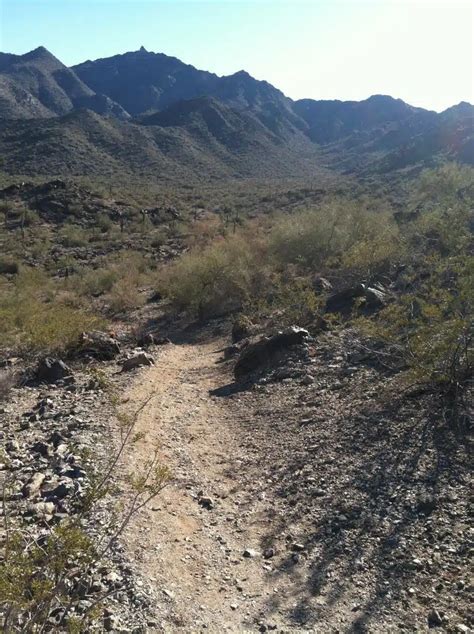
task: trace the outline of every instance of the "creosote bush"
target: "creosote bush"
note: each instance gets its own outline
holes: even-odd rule
[[[76,341],[81,332],[104,326],[104,320],[86,309],[78,307],[76,303],[68,301],[67,295],[62,297],[52,281],[41,271],[30,269],[23,269],[12,285],[4,284],[0,296],[0,334],[3,344],[11,347],[26,354],[49,353],[59,352],[67,348]]]
[[[343,199],[336,199],[317,208],[311,208],[286,216],[277,222],[270,235],[270,249],[281,266],[296,264],[304,271],[316,271],[322,268],[338,267],[343,260],[346,268],[351,267],[353,258],[355,265],[368,272],[386,262],[395,253],[389,243],[397,243],[398,229],[389,213],[375,204],[374,209],[368,209],[365,201],[354,201]]]
[[[159,288],[172,302],[178,310],[186,310],[201,319],[241,307],[246,300],[256,294],[260,286],[264,284],[265,272],[258,257],[258,247],[245,240],[242,235],[229,238],[222,238],[206,248],[190,251],[161,271],[159,278]]]

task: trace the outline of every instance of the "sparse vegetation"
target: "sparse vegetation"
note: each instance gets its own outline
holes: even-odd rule
[[[0,298],[0,334],[4,345],[28,355],[42,353],[56,353],[64,350],[76,341],[81,332],[103,325],[104,320],[86,309],[78,307],[67,294],[63,295],[60,289],[40,271],[24,269],[16,278],[12,286],[5,286]]]
[[[20,215],[8,213],[8,226],[1,225],[0,294],[0,335],[4,349],[27,358],[38,354],[64,353],[83,331],[129,321],[155,289],[168,301],[159,307],[201,321],[230,314],[241,331],[250,334],[263,328],[277,329],[295,324],[306,327],[316,338],[329,329],[337,336],[349,329],[398,381],[401,387],[414,384],[442,396],[448,428],[463,429],[473,365],[472,344],[473,267],[471,221],[472,169],[451,165],[423,173],[404,193],[402,213],[382,188],[370,195],[362,188],[315,196],[313,189],[301,186],[251,190],[243,185],[222,189],[148,191],[144,198],[135,190],[117,187],[117,194],[134,201],[121,228],[110,211],[87,216],[73,205],[61,220],[33,216],[33,222],[20,224]],[[125,478],[131,494],[131,508],[111,515],[98,544],[80,522],[114,494],[113,475],[123,448],[92,476],[90,487],[73,517],[49,528],[44,542],[32,538],[26,527],[11,523],[6,556],[0,571],[0,593],[7,631],[14,631],[20,613],[31,632],[55,608],[61,610],[60,626],[71,631],[87,631],[102,617],[105,597],[98,595],[95,603],[80,616],[69,611],[79,594],[69,576],[70,569],[85,577],[91,565],[100,560],[111,540],[118,536],[140,506],[159,492],[169,476],[155,457],[142,472]],[[379,285],[387,299],[377,309],[362,317],[357,299],[352,313],[330,315],[324,311],[328,295],[358,284]],[[157,197],[168,203],[179,196],[180,220],[140,214],[141,205],[155,206]],[[141,440],[134,433],[133,419],[116,409],[124,446]],[[100,365],[87,368],[94,388],[108,393],[110,385]],[[12,386],[12,374],[4,371],[0,378],[0,399],[7,400]],[[316,284],[321,277],[328,282],[325,289]],[[156,317],[152,303],[147,316]],[[220,204],[211,204],[215,195]]]
[[[75,512],[55,526],[44,520],[45,530],[38,536],[23,522],[9,516],[6,500],[10,492],[8,478],[3,484],[2,506],[6,536],[4,555],[0,563],[0,608],[2,616],[2,629],[5,633],[42,631],[51,614],[55,615],[55,625],[60,631],[85,632],[97,626],[103,617],[104,603],[110,593],[98,592],[95,600],[88,608],[77,613],[75,609],[83,594],[91,568],[103,561],[112,544],[122,533],[130,521],[141,509],[161,492],[169,480],[169,470],[159,462],[157,454],[143,465],[140,471],[127,476],[126,481],[130,491],[130,500],[124,508],[115,505],[113,512],[109,512],[109,520],[102,528],[101,534],[92,539],[86,530],[87,522],[100,508],[101,504],[115,492],[114,473],[124,451],[144,438],[134,432],[136,420],[148,401],[130,415],[116,409],[116,417],[119,423],[121,440],[112,455],[100,464],[90,464],[89,486],[87,491],[75,500]],[[118,400],[109,384],[104,384],[114,404]]]
[[[180,259],[163,270],[160,277],[159,287],[179,310],[185,309],[201,320],[216,314],[222,314],[231,309],[235,310],[241,307],[244,301],[255,294],[263,283],[265,272],[258,264],[258,252],[241,236],[220,239],[203,250],[197,249],[183,255]]]
[[[254,319],[274,318],[280,324],[300,323],[304,324],[319,323],[323,312],[324,298],[313,290],[311,280],[316,273],[328,276],[339,289],[354,283],[400,285],[395,301],[374,315],[357,321],[362,330],[391,343],[393,353],[398,350],[400,367],[408,368],[412,379],[436,383],[448,393],[462,394],[472,376],[472,359],[470,325],[473,303],[471,211],[473,174],[470,168],[450,165],[424,173],[411,190],[408,203],[418,210],[397,224],[395,215],[383,200],[337,198],[313,208],[306,208],[274,218],[271,225],[255,221],[223,238],[216,227],[210,232],[207,224],[198,227],[197,245],[162,272],[159,287],[178,310],[185,310],[201,319],[230,310],[241,310]]]

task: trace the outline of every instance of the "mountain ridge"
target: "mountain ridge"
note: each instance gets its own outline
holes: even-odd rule
[[[162,176],[178,160],[186,177],[207,169],[207,175],[245,177],[276,176],[313,173],[326,168],[344,172],[374,172],[379,173],[447,160],[456,160],[474,164],[474,107],[466,102],[454,105],[440,113],[412,106],[397,98],[378,94],[361,101],[303,99],[294,101],[267,81],[254,79],[245,69],[224,77],[197,68],[174,57],[141,49],[93,61],[89,60],[69,68],[42,46],[22,55],[0,53],[0,149],[5,170],[23,173],[64,171],[72,174],[83,169],[136,172],[145,168],[153,173],[157,164]],[[93,112],[104,120],[80,114],[84,109]],[[31,119],[32,125],[20,123]],[[144,146],[140,157],[140,141]]]

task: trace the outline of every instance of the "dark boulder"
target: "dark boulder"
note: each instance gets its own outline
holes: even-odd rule
[[[39,382],[48,383],[55,383],[59,381],[72,378],[72,372],[68,366],[61,360],[49,357],[45,357],[39,361],[36,371],[36,377]]]
[[[137,343],[139,347],[144,348],[144,349],[152,346],[155,345],[155,338],[153,334],[151,333],[143,333],[137,337]]]
[[[388,298],[386,290],[381,287],[369,287],[363,284],[359,284],[355,286],[350,287],[332,295],[326,300],[326,313],[340,313],[346,316],[350,314],[358,304],[361,312],[366,313],[374,312],[382,308],[387,304]]]
[[[234,368],[234,375],[237,381],[254,372],[276,363],[283,357],[295,346],[304,344],[309,337],[308,331],[302,328],[293,326],[270,337],[264,337],[254,342],[250,343],[243,349],[237,362]]]
[[[137,353],[125,360],[122,365],[122,372],[127,372],[135,369],[141,366],[149,366],[154,365],[154,361],[153,357],[149,354],[145,352],[137,352]]]
[[[120,352],[120,347],[118,342],[112,337],[101,331],[91,331],[89,332],[82,333],[79,343],[75,350],[76,354],[83,356],[88,356],[100,360],[110,360],[115,358]]]
[[[317,294],[328,293],[332,290],[333,287],[330,281],[323,277],[319,276],[313,279],[312,286],[314,290]]]

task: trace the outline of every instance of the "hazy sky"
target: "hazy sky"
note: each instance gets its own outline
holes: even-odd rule
[[[149,50],[175,56],[197,67],[223,75],[244,69],[258,79],[266,79],[294,99],[305,97],[320,99],[363,99],[373,94],[390,94],[417,106],[441,110],[462,100],[473,102],[473,12],[471,2],[466,0],[210,0],[0,0],[0,51],[21,54],[42,44],[65,63],[71,65],[82,61],[138,49],[142,44]]]

